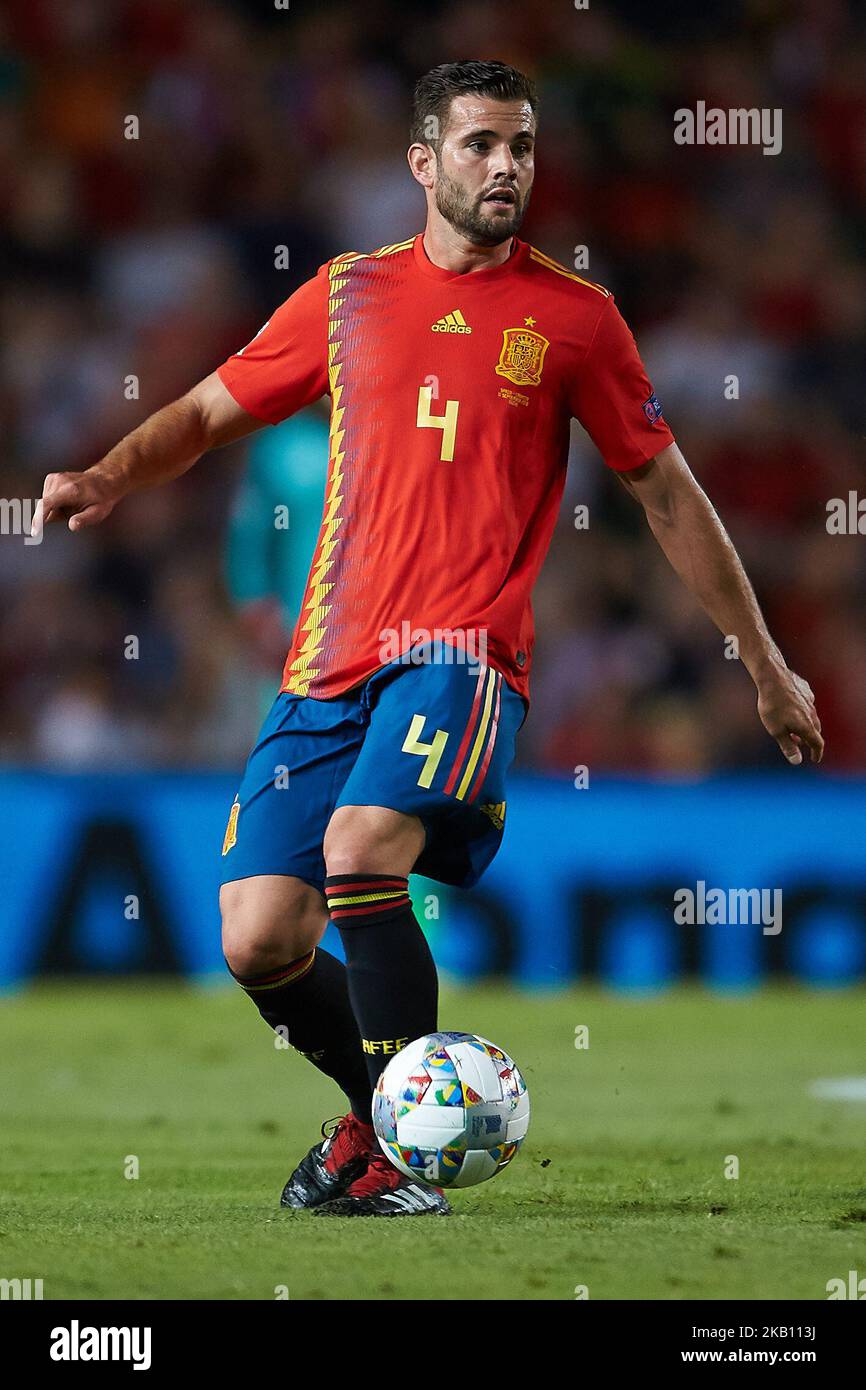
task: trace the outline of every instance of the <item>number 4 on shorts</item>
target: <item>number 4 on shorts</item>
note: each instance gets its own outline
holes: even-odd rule
[[[415,713],[412,718],[408,732],[402,746],[402,751],[424,757],[425,761],[417,780],[417,785],[429,789],[437,769],[448,738],[448,732],[437,728],[431,743],[421,742],[420,737],[426,722],[426,716]]]

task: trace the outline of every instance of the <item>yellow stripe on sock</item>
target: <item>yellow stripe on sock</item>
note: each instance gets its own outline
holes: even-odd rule
[[[369,902],[385,901],[405,896],[408,890],[398,890],[394,891],[337,897],[328,894],[327,901],[329,906],[339,906]]]
[[[310,953],[309,957],[302,960],[294,971],[287,973],[276,980],[268,983],[259,985],[241,982],[246,992],[252,993],[265,992],[280,988],[289,983],[293,983],[307,973],[312,968],[315,957],[315,947]]]

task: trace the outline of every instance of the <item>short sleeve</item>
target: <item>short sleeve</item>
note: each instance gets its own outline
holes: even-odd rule
[[[674,442],[674,437],[663,418],[661,406],[649,381],[632,334],[611,296],[605,303],[584,360],[573,383],[570,402],[572,414],[585,428],[610,468],[625,471],[638,467]]]
[[[327,266],[323,266],[315,277],[302,285],[275,312],[249,344],[228,358],[217,370],[217,375],[239,405],[250,414],[266,423],[277,424],[321,397],[327,391],[327,309],[328,293]]]

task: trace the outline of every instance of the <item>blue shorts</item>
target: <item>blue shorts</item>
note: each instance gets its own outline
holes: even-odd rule
[[[427,643],[383,667],[358,686],[336,698],[322,699],[279,693],[266,719],[231,810],[223,846],[222,883],[262,874],[294,875],[322,891],[325,877],[323,840],[330,817],[338,806],[375,804],[420,817],[426,831],[426,843],[412,871],[455,886],[469,887],[478,880],[498,850],[505,824],[505,776],[513,761],[516,735],[526,716],[527,702],[507,685],[501,673],[448,647],[438,660],[431,659],[445,644]]]

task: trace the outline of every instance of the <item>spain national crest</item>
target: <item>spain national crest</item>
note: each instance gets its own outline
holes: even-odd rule
[[[229,819],[226,829],[222,850],[222,854],[224,857],[237,842],[237,826],[240,807],[239,801],[235,799],[230,811]]]
[[[503,343],[498,364],[495,369],[496,373],[504,377],[519,386],[536,385],[540,383],[545,354],[549,346],[549,341],[540,334],[524,327],[503,330]]]

